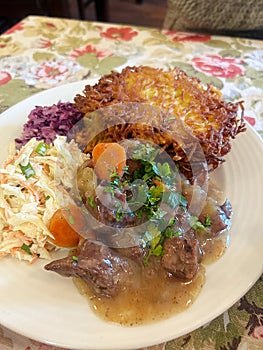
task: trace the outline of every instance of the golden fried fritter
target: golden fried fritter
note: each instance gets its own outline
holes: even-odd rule
[[[137,123],[129,124],[129,117],[124,117],[127,126],[110,126],[110,132],[101,133],[98,141],[109,141],[110,137],[114,142],[129,136],[142,138],[145,132],[145,139],[150,139],[166,149],[169,154],[183,167],[187,167],[187,159],[182,154],[182,149],[169,133],[171,131],[178,133],[178,127],[182,130],[181,123],[199,142],[210,170],[215,169],[223,161],[223,157],[230,151],[231,147],[230,141],[239,133],[245,130],[245,124],[243,120],[243,107],[241,102],[237,103],[226,102],[222,97],[220,91],[211,85],[204,87],[197,78],[191,77],[177,67],[167,71],[145,66],[138,67],[127,67],[120,73],[116,72],[103,76],[95,86],[87,85],[83,91],[84,95],[77,94],[74,100],[77,108],[82,112],[87,114],[99,109],[117,104],[136,103],[142,103],[160,108],[160,115],[153,118],[149,110],[144,117],[148,118],[148,127],[140,125],[140,119],[138,115]],[[85,148],[88,152],[92,147],[92,143]],[[152,132],[148,132],[151,125],[153,126]],[[103,121],[105,127],[107,127],[107,121]],[[110,118],[110,112],[107,117]]]

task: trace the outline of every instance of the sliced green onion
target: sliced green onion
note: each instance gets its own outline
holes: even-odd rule
[[[30,245],[26,245],[24,242],[21,247],[21,249],[25,251],[27,253],[31,255],[33,255],[30,249],[31,245],[32,247],[32,242]]]
[[[30,178],[30,177],[35,175],[35,172],[30,162],[28,164],[24,166],[25,165],[19,164],[19,165],[23,175],[27,178],[26,179]]]
[[[45,156],[47,153],[48,145],[46,143],[42,142],[40,142],[37,147],[36,146],[35,152],[42,156]]]

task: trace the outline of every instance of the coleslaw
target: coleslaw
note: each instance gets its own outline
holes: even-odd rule
[[[14,143],[10,149],[9,156],[3,164],[0,170],[0,257],[10,255],[20,260],[25,260],[31,263],[39,258],[50,259],[50,251],[58,248],[49,242],[52,235],[48,228],[49,221],[56,210],[60,208],[75,203],[72,194],[75,188],[76,174],[77,169],[86,159],[87,155],[83,154],[74,141],[67,142],[66,136],[57,136],[52,145],[40,141],[33,138],[24,145],[20,150],[16,150]]]

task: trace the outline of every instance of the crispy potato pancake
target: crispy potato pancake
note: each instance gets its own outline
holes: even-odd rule
[[[231,150],[231,141],[236,135],[245,130],[245,123],[243,119],[243,107],[242,102],[234,103],[226,101],[219,90],[208,84],[205,88],[196,77],[190,77],[180,69],[176,67],[167,71],[146,66],[126,67],[120,73],[116,72],[103,76],[95,86],[86,85],[82,95],[77,93],[74,100],[78,110],[87,115],[94,111],[119,105],[144,104],[159,107],[159,113],[151,113],[151,110],[144,109],[144,120],[148,119],[148,125],[140,124],[140,115],[135,116],[134,108],[130,114],[127,107],[121,116],[126,125],[114,125],[110,123],[111,115],[110,108],[107,113],[107,117],[102,123],[105,130],[95,137],[94,142],[86,142],[85,152],[90,152],[97,142],[117,141],[131,137],[138,137],[153,141],[165,149],[184,171],[188,178],[192,177],[191,167],[189,163],[189,151],[187,155],[180,145],[171,135],[171,131],[178,134],[178,130],[191,134],[200,144],[210,171],[216,168],[224,161],[223,157]]]

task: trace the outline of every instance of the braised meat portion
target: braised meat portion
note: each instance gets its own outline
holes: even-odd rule
[[[163,267],[176,278],[184,280],[189,281],[195,276],[198,270],[199,264],[202,259],[202,251],[199,244],[198,240],[194,238],[184,238],[175,236],[175,237],[166,240],[164,244],[164,254],[161,261]]]
[[[45,266],[46,271],[47,270],[53,271],[65,277],[78,277],[82,279],[93,289],[96,294],[104,296],[111,296],[116,294],[120,288],[124,288],[128,286],[130,282],[129,276],[133,276],[135,267],[132,261],[119,254],[105,245],[97,241],[85,240],[79,245],[76,255],[53,261]]]
[[[223,233],[229,230],[231,225],[232,211],[232,207],[230,201],[227,199],[221,206],[212,198],[208,197],[204,208],[202,212],[199,217],[201,222],[205,222],[209,216],[210,225],[206,229],[207,233],[210,238],[218,236]]]
[[[116,297],[133,286],[139,287],[150,281],[161,278],[170,282],[194,282],[198,277],[199,268],[203,258],[206,254],[206,242],[217,238],[230,228],[232,210],[230,202],[224,198],[218,190],[210,185],[208,191],[197,183],[193,184],[180,173],[172,160],[158,147],[150,143],[129,140],[121,145],[116,143],[100,143],[95,146],[90,159],[78,169],[77,177],[79,193],[87,213],[85,232],[89,234],[89,238],[83,236],[74,255],[47,264],[45,268],[67,277],[77,277],[83,280],[97,297]]]

